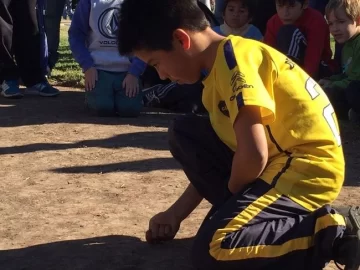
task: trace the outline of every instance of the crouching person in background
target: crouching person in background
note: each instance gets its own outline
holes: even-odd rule
[[[225,4],[223,12],[223,16],[224,22],[222,25],[213,27],[213,30],[217,33],[224,36],[235,35],[256,40],[261,41],[263,40],[263,36],[259,29],[253,25],[251,23],[255,15],[256,9],[257,8],[255,0],[225,0]]]
[[[329,97],[337,113],[340,118],[345,118],[349,117],[354,122],[360,123],[360,2],[357,0],[330,0],[330,1],[326,8],[326,15],[331,33],[336,41],[343,45],[342,54],[342,73],[330,77],[322,80],[319,82]]]
[[[139,115],[142,108],[142,96],[139,90],[139,76],[144,71],[146,64],[137,58],[129,58],[118,54],[116,37],[118,25],[118,17],[120,6],[122,0],[111,0],[107,1],[93,0],[80,0],[75,11],[69,31],[69,41],[71,50],[75,59],[81,67],[85,75],[86,107],[93,113],[99,116],[113,116],[117,114],[123,117],[135,117]]]

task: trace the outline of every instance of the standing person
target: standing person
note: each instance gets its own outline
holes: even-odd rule
[[[119,7],[123,0],[80,0],[77,6],[69,31],[69,43],[74,57],[81,67],[85,75],[86,105],[89,110],[99,116],[112,116],[117,115],[125,117],[135,117],[139,115],[142,108],[142,96],[139,90],[139,77],[143,72],[146,66],[141,60],[119,55],[117,48],[116,35],[118,27],[118,19]]]
[[[38,26],[36,11],[36,0],[25,0],[21,1],[15,0],[0,0],[0,72],[3,80],[2,87],[2,96],[9,98],[19,98],[23,96],[19,88],[19,78],[21,78],[29,93],[38,94],[42,96],[55,96],[59,94],[58,90],[50,85],[46,79],[43,73],[41,51],[41,39]],[[15,56],[16,64],[14,60],[13,54]]]
[[[333,113],[333,108],[324,92],[309,75],[282,53],[260,42],[236,36],[223,37],[214,32],[194,0],[124,0],[121,9],[118,41],[120,54],[133,54],[149,64],[155,66],[160,76],[184,84],[190,84],[198,81],[204,69],[209,72],[203,81],[203,103],[209,114],[209,118],[196,116],[178,116],[169,128],[169,150],[181,165],[190,183],[176,202],[150,219],[147,240],[152,243],[172,240],[183,222],[194,210],[205,197],[213,206],[196,235],[192,252],[192,260],[196,269],[220,270],[250,269],[254,270],[273,269],[322,269],[331,258],[352,270],[356,270],[360,265],[360,207],[346,207],[338,211],[330,205],[338,197],[344,182],[345,164],[337,120]]]
[[[58,60],[59,55],[58,52],[60,36],[60,24],[66,1],[67,0],[46,0],[45,17],[45,29],[47,37],[49,56],[48,60],[49,74],[54,67]]]

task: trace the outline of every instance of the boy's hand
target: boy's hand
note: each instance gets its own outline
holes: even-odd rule
[[[98,79],[98,73],[95,67],[91,67],[85,71],[85,89],[86,91],[90,91],[94,89],[96,84],[96,82]]]
[[[330,80],[322,79],[317,83],[323,88],[326,88],[330,83],[331,81]]]
[[[124,87],[126,91],[126,95],[131,98],[131,97],[135,97],[138,94],[139,88],[138,78],[137,77],[133,75],[128,73],[123,81],[123,85],[122,83],[123,89]]]
[[[176,216],[173,210],[168,209],[168,210],[159,213],[152,217],[149,222],[149,228],[146,234],[146,240],[148,243],[155,244],[164,241],[169,241],[173,239],[178,231],[180,227],[181,221]]]

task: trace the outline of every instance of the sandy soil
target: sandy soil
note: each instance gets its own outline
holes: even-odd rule
[[[21,269],[144,269],[177,270],[190,269],[188,257],[193,235],[208,209],[208,205],[204,202],[183,225],[177,239],[171,243],[154,247],[145,243],[144,234],[150,217],[173,202],[183,190],[187,183],[185,176],[167,149],[167,127],[174,115],[169,114],[147,113],[136,119],[104,118],[89,117],[83,109],[83,93],[73,89],[63,89],[62,95],[57,98],[26,97],[21,100],[7,100],[0,97],[0,189],[0,270]],[[357,173],[360,155],[359,129],[343,123],[342,129],[348,167],[346,184],[336,204],[359,203],[360,179]]]

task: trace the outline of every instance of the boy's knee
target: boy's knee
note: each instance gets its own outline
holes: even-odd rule
[[[360,91],[360,80],[355,80],[357,81],[351,81],[348,87],[350,89],[352,90],[350,91],[356,91],[354,92],[359,93]]]
[[[358,81],[352,81],[347,88],[345,92],[346,92],[346,97],[351,108],[358,114],[360,114],[360,80]]]
[[[178,130],[178,118],[175,118],[171,123],[168,129],[168,137],[169,149],[172,154],[174,154],[174,152],[178,147],[178,139],[179,135]]]
[[[195,240],[191,251],[191,262],[194,268],[198,270],[209,270],[222,269],[220,268],[219,267],[218,262],[210,253],[210,244],[208,240],[198,235]]]
[[[294,26],[296,25],[284,25],[281,27],[280,28],[277,34],[278,39],[281,38],[287,37],[291,37],[293,36],[295,32],[299,31],[301,33],[298,27]]]
[[[118,98],[116,101],[116,110],[117,114],[121,117],[137,117],[140,115],[143,105],[142,106],[142,101],[140,96],[132,98],[124,97]]]
[[[90,113],[97,116],[104,117],[114,116],[115,114],[114,104],[113,103],[95,99],[94,101],[88,100],[87,99],[86,106],[87,108]]]
[[[279,30],[277,34],[276,43],[276,49],[290,57],[294,60],[303,58],[304,51],[306,48],[306,41],[305,37],[301,31],[294,25],[283,25]],[[298,50],[294,48],[298,47]]]
[[[168,137],[170,149],[171,152],[179,147],[180,149],[184,146],[188,147],[190,143],[195,143],[191,141],[201,140],[202,138],[201,131],[205,131],[207,125],[209,121],[206,117],[199,116],[192,114],[188,114],[190,115],[180,116],[174,119],[170,125],[168,131]]]
[[[188,130],[192,128],[191,125],[188,120],[189,116],[179,116],[174,119],[171,123],[168,129],[168,139],[169,141],[170,151],[172,151],[178,148],[182,137],[184,137],[184,131]]]

